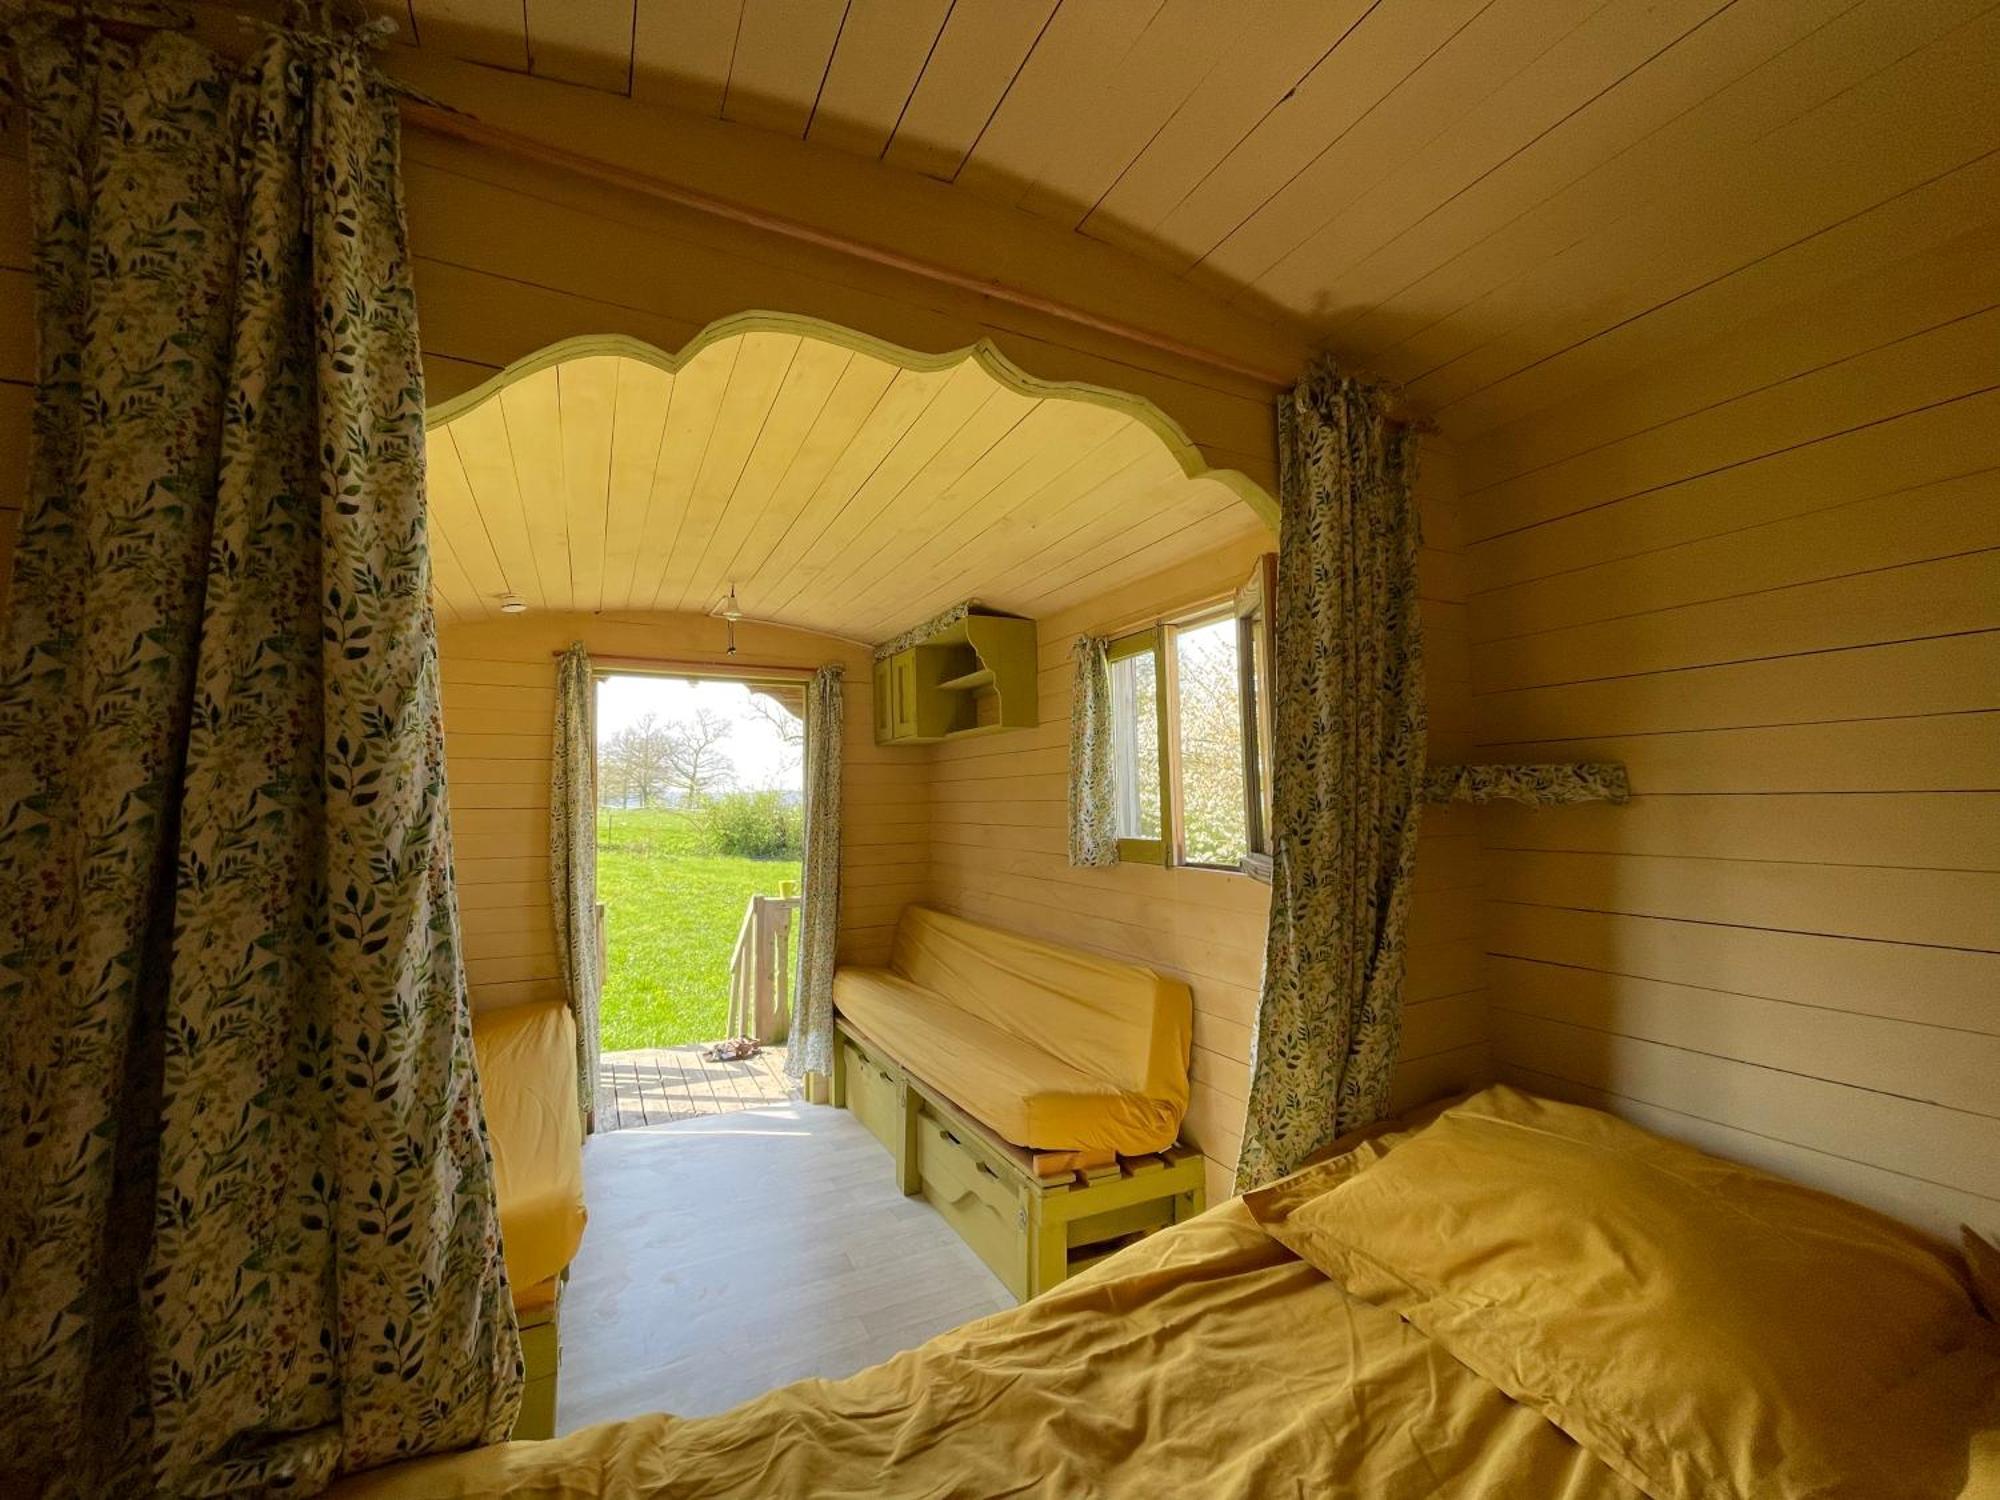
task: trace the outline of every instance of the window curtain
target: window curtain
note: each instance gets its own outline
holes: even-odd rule
[[[826,1078],[831,1075],[833,1036],[832,982],[837,959],[840,870],[840,821],[843,694],[841,669],[837,666],[820,667],[809,684],[806,704],[804,842],[800,911],[801,922],[791,1030],[786,1061],[788,1077],[801,1084],[809,1072]]]
[[[599,1074],[601,975],[597,936],[595,748],[593,721],[593,675],[588,652],[580,642],[572,644],[558,660],[549,829],[550,886],[558,968],[575,1018],[578,1043],[578,1099],[587,1132],[593,1124]]]
[[[1073,647],[1075,670],[1071,712],[1068,798],[1069,814],[1069,864],[1078,867],[1103,867],[1117,864],[1119,857],[1115,813],[1112,690],[1106,639],[1079,636]]]
[[[474,1063],[452,878],[423,487],[423,387],[401,203],[395,106],[353,44],[273,34],[240,66],[175,33],[117,42],[80,22],[15,8],[5,43],[28,119],[38,355],[30,471],[0,661],[0,1266],[0,1487],[9,1494],[315,1494],[338,1471],[506,1436],[518,1407],[521,1367]]]
[[[1426,716],[1418,612],[1414,434],[1387,414],[1383,390],[1321,362],[1279,404],[1281,526],[1275,620],[1272,904],[1238,1185],[1243,1190],[1282,1174],[1338,1133],[1371,1121],[1386,1111],[1399,1034],[1405,939],[1425,770]]]

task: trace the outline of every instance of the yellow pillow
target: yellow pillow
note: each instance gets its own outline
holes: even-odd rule
[[[1275,1238],[1358,1296],[1393,1310],[1515,1399],[1535,1408],[1627,1479],[1656,1496],[1956,1496],[1973,1492],[1975,1432],[2000,1421],[2000,1344],[1951,1263],[1919,1235],[1869,1210],[1651,1135],[1602,1113],[1497,1088],[1475,1096],[1320,1195],[1252,1205]]]

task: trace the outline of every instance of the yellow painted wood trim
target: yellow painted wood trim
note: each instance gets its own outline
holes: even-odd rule
[[[1161,839],[1136,839],[1122,838],[1117,841],[1119,860],[1122,864],[1145,864],[1166,865],[1165,841]]]
[[[1114,662],[1150,652],[1159,657],[1159,634],[1156,626],[1150,626],[1121,636],[1107,642],[1106,649],[1107,662]]]
[[[1083,382],[1042,380],[1021,369],[988,339],[943,354],[926,354],[867,335],[828,320],[797,314],[752,310],[711,322],[677,352],[668,352],[644,340],[622,334],[583,335],[556,341],[514,362],[475,387],[428,409],[426,426],[433,429],[481,406],[524,377],[566,362],[596,356],[625,356],[674,374],[711,344],[760,331],[808,338],[874,357],[914,372],[943,372],[971,362],[1002,386],[1024,397],[1080,402],[1127,415],[1147,427],[1189,479],[1212,479],[1239,497],[1275,535],[1279,525],[1278,502],[1267,490],[1239,470],[1211,468],[1180,424],[1147,398]]]
[[[1121,838],[1117,840],[1120,863],[1169,866],[1169,847],[1176,835],[1175,810],[1171,799],[1172,787],[1170,740],[1172,726],[1167,677],[1168,655],[1165,624],[1154,624],[1109,641],[1106,648],[1107,661],[1112,663],[1150,653],[1155,661],[1155,708],[1159,774],[1160,837],[1155,839]]]

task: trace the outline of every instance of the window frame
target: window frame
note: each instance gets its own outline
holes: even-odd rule
[[[1267,552],[1256,559],[1246,580],[1237,590],[1111,638],[1106,645],[1107,665],[1148,653],[1154,661],[1159,752],[1161,835],[1158,839],[1118,838],[1119,861],[1245,875],[1269,884],[1273,870],[1270,801],[1273,725],[1271,701],[1275,654],[1276,554]],[[1244,771],[1245,853],[1237,863],[1220,865],[1187,858],[1181,782],[1180,691],[1176,637],[1180,631],[1235,620],[1239,701],[1239,739]]]
[[[1159,797],[1161,836],[1155,839],[1119,838],[1117,842],[1120,863],[1169,864],[1168,854],[1174,821],[1169,789],[1176,784],[1171,774],[1168,660],[1170,655],[1165,648],[1166,626],[1157,624],[1111,639],[1106,646],[1107,667],[1137,656],[1149,654],[1153,657],[1156,689],[1156,731],[1159,747]]]
[[[1277,593],[1277,556],[1266,552],[1257,559],[1247,580],[1236,592],[1234,606],[1237,630],[1241,732],[1244,758],[1246,852],[1240,866],[1242,872],[1267,883],[1272,879],[1274,846],[1272,835],[1272,770],[1273,748],[1272,681],[1275,671],[1275,612]]]
[[[1171,864],[1176,867],[1230,873],[1246,873],[1244,861],[1223,864],[1188,858],[1181,771],[1179,653],[1174,644],[1181,632],[1212,626],[1235,618],[1233,598],[1179,615],[1161,625],[1164,653],[1172,663],[1170,670],[1171,689],[1165,698],[1169,740],[1172,746],[1171,785],[1173,817],[1170,829],[1164,829],[1172,850]],[[1239,694],[1242,690],[1241,636],[1239,627],[1237,645],[1238,652]],[[1239,751],[1245,748],[1241,737],[1243,721],[1239,714]],[[1246,848],[1250,830],[1246,822]],[[1246,758],[1245,771],[1247,785],[1248,767]]]

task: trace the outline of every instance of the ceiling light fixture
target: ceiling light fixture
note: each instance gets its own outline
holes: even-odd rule
[[[734,657],[737,653],[736,624],[742,617],[733,583],[731,583],[727,597],[714,611],[726,621],[726,655]]]
[[[501,598],[498,607],[501,613],[509,615],[518,615],[526,612],[528,608],[527,603],[516,596],[509,594]]]

